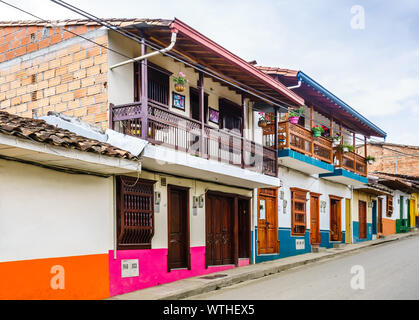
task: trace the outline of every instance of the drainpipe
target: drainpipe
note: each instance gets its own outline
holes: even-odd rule
[[[177,34],[178,31],[176,29],[172,29],[171,40],[171,42],[169,46],[160,50],[156,51],[140,56],[139,57],[124,61],[117,64],[111,66],[110,69],[111,70],[118,67],[131,63],[146,59],[150,57],[158,54],[162,54],[166,52],[171,50],[174,46],[176,42]]]
[[[298,82],[298,85],[289,87],[286,87],[291,90],[291,89],[295,89],[301,87],[302,82],[300,79]]]
[[[352,245],[354,243],[354,239],[353,234],[354,236],[353,227],[353,219],[354,201],[354,186],[351,185],[351,200],[350,217],[350,227],[351,237],[351,241]]]
[[[252,240],[253,247],[252,258],[252,264],[255,264],[255,260],[257,247],[256,238],[256,227],[257,223],[254,222],[257,221],[258,205],[257,200],[257,195],[258,189],[253,189],[253,198],[252,196],[253,204],[252,202],[253,208],[252,213],[253,211],[252,220],[253,227]]]
[[[112,203],[113,223],[113,234],[114,256],[114,260],[118,259],[117,258],[117,223],[116,196],[116,177],[114,174],[113,179],[113,192],[112,196],[113,200]]]

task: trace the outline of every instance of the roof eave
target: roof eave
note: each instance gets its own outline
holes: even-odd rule
[[[325,88],[312,79],[303,72],[299,71],[297,75],[297,79],[300,80],[309,86],[313,88],[319,92],[332,101],[344,110],[349,113],[354,117],[361,121],[377,134],[378,137],[386,138],[387,134],[386,132],[379,128],[363,116],[356,111]]]

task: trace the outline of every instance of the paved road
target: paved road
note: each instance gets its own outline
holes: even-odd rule
[[[331,260],[286,271],[281,273],[218,290],[213,292],[188,298],[199,300],[262,300],[301,299],[305,300],[320,299],[419,299],[419,236],[401,240],[378,246],[373,246],[351,255],[339,257]],[[351,288],[351,279],[359,274],[351,274],[351,267],[361,265],[365,271],[365,289],[355,290]]]

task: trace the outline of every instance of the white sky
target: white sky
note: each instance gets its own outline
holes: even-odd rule
[[[156,0],[146,1],[134,0],[107,1],[103,0],[68,0],[68,2],[102,18],[178,18],[234,53],[247,60],[257,60],[259,65],[273,66],[301,70],[318,82],[388,133],[388,142],[419,145],[419,2],[415,0],[386,1],[368,0],[280,0],[272,1],[230,0],[226,1],[208,0],[172,0],[168,1]],[[48,0],[4,0],[46,19],[62,19],[80,17]],[[365,10],[365,30],[351,29],[352,14],[350,9],[355,5],[362,5]],[[34,19],[0,3],[0,20]]]

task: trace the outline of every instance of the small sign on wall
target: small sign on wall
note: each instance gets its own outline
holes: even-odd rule
[[[128,260],[121,260],[121,276],[122,278],[135,277],[139,276],[139,260],[137,259],[132,259]]]
[[[296,239],[296,250],[304,250],[305,248],[305,239]]]

